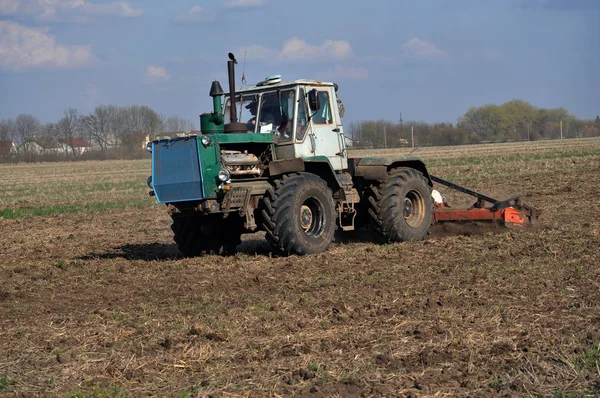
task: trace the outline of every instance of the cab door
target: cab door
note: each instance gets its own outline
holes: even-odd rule
[[[348,168],[347,151],[343,129],[337,108],[333,107],[335,95],[333,91],[333,87],[313,87],[309,94],[309,105],[311,117],[310,119],[312,139],[314,140],[315,156],[326,156],[335,170],[343,170]]]

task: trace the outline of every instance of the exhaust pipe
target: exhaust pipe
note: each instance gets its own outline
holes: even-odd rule
[[[233,53],[228,53],[229,61],[227,62],[228,72],[229,85],[230,97],[230,120],[232,121],[224,126],[224,133],[246,133],[247,131],[246,124],[238,122],[237,115],[235,92],[235,65],[237,62]]]

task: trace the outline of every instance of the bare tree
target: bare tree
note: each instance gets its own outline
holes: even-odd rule
[[[77,154],[74,145],[74,139],[81,134],[81,118],[77,110],[73,108],[70,108],[64,112],[64,116],[60,119],[56,125],[56,134],[59,141],[65,148],[68,156],[69,149],[70,149],[74,158]]]
[[[126,112],[127,116],[126,121],[127,129],[129,133],[138,132],[145,132],[152,136],[154,136],[161,131],[162,124],[160,116],[153,110],[147,106],[140,106],[137,105],[126,108]]]
[[[176,133],[187,132],[193,130],[194,126],[193,122],[177,116],[171,116],[164,120],[163,125],[163,133]]]
[[[113,116],[115,112],[110,106],[97,106],[92,114],[81,118],[81,126],[83,134],[89,139],[91,143],[97,145],[101,151],[105,151],[110,147],[115,145],[115,138],[113,126],[114,125]]]
[[[117,147],[122,143],[123,139],[130,131],[128,126],[127,117],[128,113],[126,108],[113,105],[107,105],[106,109],[108,121],[108,126],[107,141],[109,141],[110,145]]]
[[[39,135],[42,137],[46,137],[50,139],[56,139],[57,137],[57,125],[54,123],[47,123],[43,125],[42,125],[39,130]]]
[[[16,118],[14,126],[14,137],[15,141],[17,141],[20,148],[24,148],[26,152],[28,148],[27,144],[24,146],[22,145],[35,136],[39,132],[40,124],[39,120],[33,116],[29,114],[21,114]]]
[[[15,137],[15,122],[11,119],[7,119],[9,120],[4,120],[0,121],[0,140],[6,141],[10,140],[14,141]]]

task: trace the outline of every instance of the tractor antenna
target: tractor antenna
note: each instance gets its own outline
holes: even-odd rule
[[[413,153],[417,151],[417,149],[419,149],[418,145],[416,148],[415,146],[407,156],[411,156]]]
[[[246,50],[244,55],[244,59],[242,75],[242,80],[241,82],[242,86],[247,85],[247,78],[245,74],[246,63],[247,55],[247,50]]]

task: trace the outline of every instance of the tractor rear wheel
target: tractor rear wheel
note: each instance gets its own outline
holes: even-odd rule
[[[371,225],[389,242],[400,242],[423,239],[427,235],[431,221],[431,189],[422,173],[412,168],[396,168],[389,171],[387,180],[377,186],[373,185],[368,197],[368,212],[370,216]]]
[[[238,217],[230,216],[225,219],[220,216],[173,216],[173,222],[171,228],[174,233],[174,240],[177,245],[180,252],[187,257],[192,257],[207,254],[220,254],[224,255],[234,253],[237,245],[241,243],[241,235],[243,231],[243,225]]]
[[[274,186],[268,190],[260,205],[261,216],[267,239],[279,254],[287,255],[294,254],[301,255],[319,253],[326,251],[332,242],[336,226],[335,206],[332,194],[325,181],[313,174],[307,173],[298,173],[284,176],[274,182]]]

